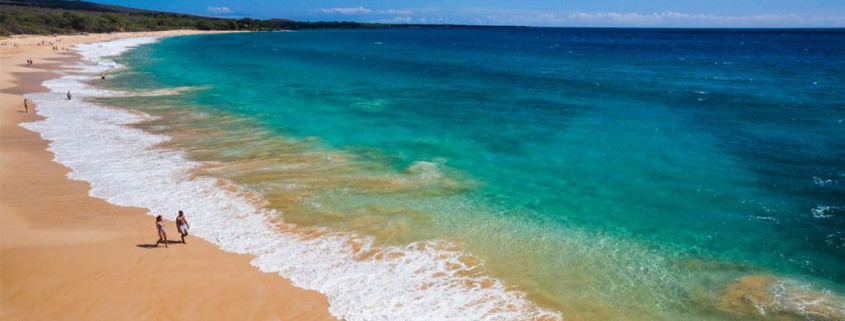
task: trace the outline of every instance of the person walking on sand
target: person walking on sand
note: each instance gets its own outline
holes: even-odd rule
[[[177,229],[181,236],[182,244],[186,244],[185,240],[185,236],[189,235],[188,234],[189,225],[184,215],[183,211],[179,210],[181,211],[178,211],[178,215],[175,221],[177,228]]]
[[[157,247],[159,243],[164,243],[165,247],[169,247],[167,241],[167,237],[165,229],[165,226],[161,215],[160,215],[156,217],[156,227],[159,238],[159,239],[156,243],[156,247]]]
[[[68,91],[67,94],[67,99],[70,100],[72,99],[72,96],[70,91]]]
[[[28,113],[28,99],[24,99],[24,102],[25,112]]]

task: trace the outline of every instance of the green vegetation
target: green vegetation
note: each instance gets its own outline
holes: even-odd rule
[[[154,31],[184,29],[215,30],[251,30],[255,31],[288,30],[323,28],[349,28],[378,27],[383,25],[346,22],[301,22],[282,19],[259,20],[250,18],[234,19],[216,18],[152,11],[80,1],[50,0],[0,0],[0,35],[21,34],[69,34],[85,32],[95,33],[127,31]]]

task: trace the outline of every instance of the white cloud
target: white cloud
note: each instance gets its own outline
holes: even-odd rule
[[[838,27],[845,26],[845,16],[806,16],[794,14],[727,15],[693,14],[674,12],[637,13],[629,12],[561,12],[518,10],[493,10],[475,9],[468,12],[470,16],[468,20],[475,23],[499,25],[575,26],[666,27]]]
[[[212,13],[217,14],[223,14],[232,13],[232,10],[227,7],[226,7],[220,6],[222,7],[207,7],[207,10]]]
[[[317,9],[311,11],[313,12],[327,14],[359,15],[371,15],[369,14],[378,15],[401,16],[410,16],[415,14],[415,12],[411,10],[405,9],[393,9],[375,10],[361,6],[356,7],[347,7],[325,8]]]
[[[361,6],[356,7],[352,7],[340,8],[342,7],[334,8],[322,8],[315,11],[322,13],[335,14],[343,14],[347,15],[360,14],[367,14],[372,12],[372,10]]]
[[[648,14],[634,13],[600,12],[595,13],[580,12],[567,14],[561,19],[571,22],[597,23],[602,24],[617,24],[639,26],[646,26],[651,25],[660,26],[664,25],[675,26],[687,25],[692,26],[777,26],[802,25],[808,22],[803,16],[791,14],[783,15],[765,14],[741,16],[735,16],[700,14],[690,14],[675,12],[647,13]]]
[[[413,19],[409,16],[397,16],[387,19],[381,19],[376,22],[382,23],[386,23],[405,24],[412,23]]]
[[[383,10],[379,11],[379,13],[384,14],[396,15],[400,15],[405,16],[412,15],[415,13],[411,10],[399,9],[386,9],[388,10]]]

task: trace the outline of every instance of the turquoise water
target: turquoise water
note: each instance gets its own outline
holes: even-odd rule
[[[750,318],[833,320],[845,314],[845,253],[845,57],[845,32],[838,30],[674,30],[478,28],[409,28],[376,30],[331,30],[176,37],[137,49],[121,58],[132,67],[117,77],[109,86],[135,89],[194,88],[174,96],[111,100],[113,104],[139,109],[165,118],[142,127],[174,135],[173,145],[195,159],[229,164],[203,174],[226,178],[258,194],[269,207],[283,210],[285,221],[375,236],[381,243],[400,244],[433,239],[451,241],[484,262],[485,272],[526,293],[542,306],[562,311],[566,319],[728,320]],[[755,302],[746,284],[750,277],[769,291],[786,286],[785,299]],[[823,296],[830,311],[816,316],[794,301]],[[753,309],[729,303],[734,288]]]

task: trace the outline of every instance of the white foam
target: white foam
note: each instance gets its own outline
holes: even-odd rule
[[[110,57],[117,56],[131,49],[141,45],[153,43],[158,41],[159,37],[138,37],[134,38],[126,38],[105,42],[89,43],[76,45],[74,49],[82,55],[82,60],[88,63],[82,66],[88,73],[97,73],[117,68],[121,66],[112,60],[105,58]]]
[[[836,186],[840,184],[837,180],[827,178],[821,178],[814,176],[813,179],[815,185],[823,187],[830,186]]]
[[[814,218],[821,218],[819,219],[830,218],[834,216],[831,213],[838,209],[837,207],[819,205],[812,209],[811,208],[811,212]]]
[[[437,164],[431,162],[421,161],[417,161],[410,165],[406,170],[407,173],[417,176],[420,180],[431,180],[440,178],[443,176],[439,169]]]
[[[36,103],[45,120],[21,125],[51,141],[49,149],[55,153],[55,160],[73,169],[67,176],[91,183],[91,195],[118,205],[147,208],[150,215],[174,217],[177,210],[184,210],[191,222],[193,235],[204,239],[227,251],[254,255],[252,264],[263,271],[277,273],[303,288],[315,290],[327,296],[332,315],[350,321],[381,320],[561,320],[560,313],[539,308],[520,292],[507,289],[502,282],[476,273],[468,273],[469,269],[460,258],[466,255],[443,241],[420,242],[401,247],[374,247],[370,239],[347,234],[326,232],[317,237],[305,238],[292,231],[281,231],[267,220],[280,214],[257,207],[245,199],[219,186],[215,179],[207,177],[192,178],[191,171],[202,164],[185,159],[181,153],[156,149],[155,145],[167,140],[166,136],[152,134],[126,126],[144,120],[149,116],[103,107],[84,101],[89,97],[111,96],[117,93],[89,87],[82,81],[98,77],[97,73],[121,66],[105,57],[120,54],[135,46],[156,41],[156,38],[131,38],[109,42],[81,45],[76,48],[85,57],[82,72],[69,72],[61,78],[43,83],[51,92],[25,95]],[[381,254],[369,259],[361,259],[360,254],[373,249]],[[67,90],[73,91],[74,100],[65,100]]]

